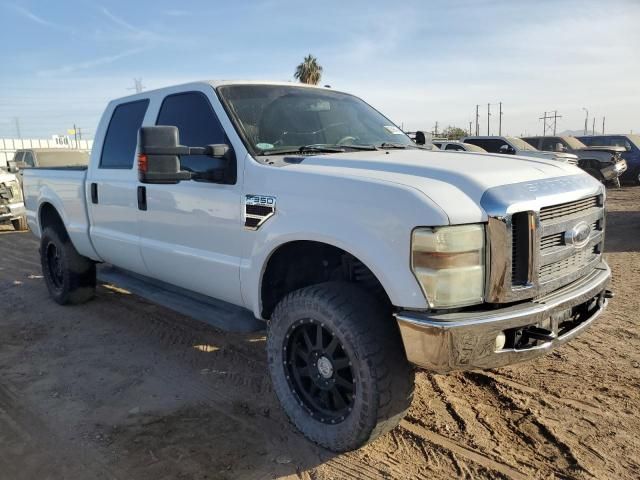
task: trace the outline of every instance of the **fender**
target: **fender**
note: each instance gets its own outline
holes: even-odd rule
[[[267,170],[249,162],[247,166],[245,192],[257,195],[277,195],[275,213],[256,230],[247,230],[243,232],[248,250],[239,270],[243,300],[246,307],[252,310],[257,317],[261,318],[262,279],[271,255],[281,246],[293,241],[313,241],[323,243],[342,249],[357,258],[369,268],[381,284],[394,305],[412,309],[428,309],[426,299],[410,268],[411,231],[417,226],[448,225],[449,220],[445,213],[419,190],[400,184],[372,178],[360,179],[337,176],[309,175],[296,169]],[[258,177],[251,174],[255,167],[260,170]]]
[[[27,196],[28,200],[27,217],[30,228],[36,237],[40,238],[42,234],[42,230],[40,224],[42,209],[45,204],[50,204],[56,211],[64,224],[72,244],[80,254],[89,258],[95,261],[103,261],[94,249],[89,236],[89,220],[87,214],[84,197],[84,188],[81,195],[75,201],[78,205],[73,212],[68,212],[64,207],[64,203],[49,185],[39,181],[36,203],[37,209],[29,208],[33,199],[32,195]],[[81,186],[84,187],[84,181]],[[72,203],[67,202],[68,205]]]

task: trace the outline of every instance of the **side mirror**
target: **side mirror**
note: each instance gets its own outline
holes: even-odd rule
[[[198,179],[217,180],[222,174],[226,168],[227,164],[226,158],[229,147],[223,144],[209,145],[205,147],[191,147],[180,145],[178,128],[174,126],[154,126],[139,128],[139,152],[138,165],[139,181],[143,183],[174,184],[184,180]],[[220,160],[207,174],[201,174],[181,170],[180,161],[180,155],[206,155]]]
[[[498,153],[503,154],[515,154],[515,149],[509,145],[506,144],[499,147]]]
[[[7,162],[8,172],[11,173],[17,173],[19,170],[15,161],[9,161]]]
[[[555,144],[555,151],[558,152],[563,152],[565,149],[563,144],[559,142]]]
[[[415,136],[415,143],[418,145],[425,145],[426,143],[426,137],[424,132],[422,131],[416,131]]]

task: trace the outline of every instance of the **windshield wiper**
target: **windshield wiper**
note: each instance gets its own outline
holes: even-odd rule
[[[398,144],[396,143],[384,142],[379,145],[379,148],[386,149],[404,149],[408,148],[408,145]]]
[[[296,153],[341,153],[345,152],[344,148],[340,147],[336,147],[317,144],[311,145],[305,145],[295,148],[289,148],[275,149],[263,150],[259,155],[272,155]]]
[[[357,144],[352,144],[350,145],[340,145],[340,147],[347,149],[373,151],[377,150],[377,148],[375,145]]]

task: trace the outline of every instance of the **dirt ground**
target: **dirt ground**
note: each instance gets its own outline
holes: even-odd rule
[[[607,258],[614,272],[613,289],[617,293],[606,314],[584,335],[547,356],[530,363],[492,371],[439,375],[418,373],[415,400],[407,418],[391,433],[359,451],[337,456],[308,442],[288,422],[279,407],[267,376],[264,335],[226,334],[110,286],[100,286],[96,299],[80,307],[60,307],[49,299],[40,271],[36,241],[30,234],[14,233],[10,227],[0,227],[0,479],[170,479],[293,478],[309,479],[448,478],[640,478],[640,275],[640,186],[609,192]]]

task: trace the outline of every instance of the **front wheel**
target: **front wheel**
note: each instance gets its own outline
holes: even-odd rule
[[[333,451],[346,451],[358,448],[394,428],[404,416],[411,403],[414,385],[414,370],[407,361],[398,328],[388,310],[381,307],[375,299],[355,285],[341,282],[330,282],[300,289],[286,296],[276,307],[270,324],[267,345],[270,372],[275,391],[287,415],[302,433],[313,441]]]
[[[96,285],[96,272],[95,263],[90,259],[79,254],[65,232],[60,232],[52,228],[45,228],[41,238],[40,253],[43,276],[51,296],[58,304],[77,304],[86,302],[94,296]]]

